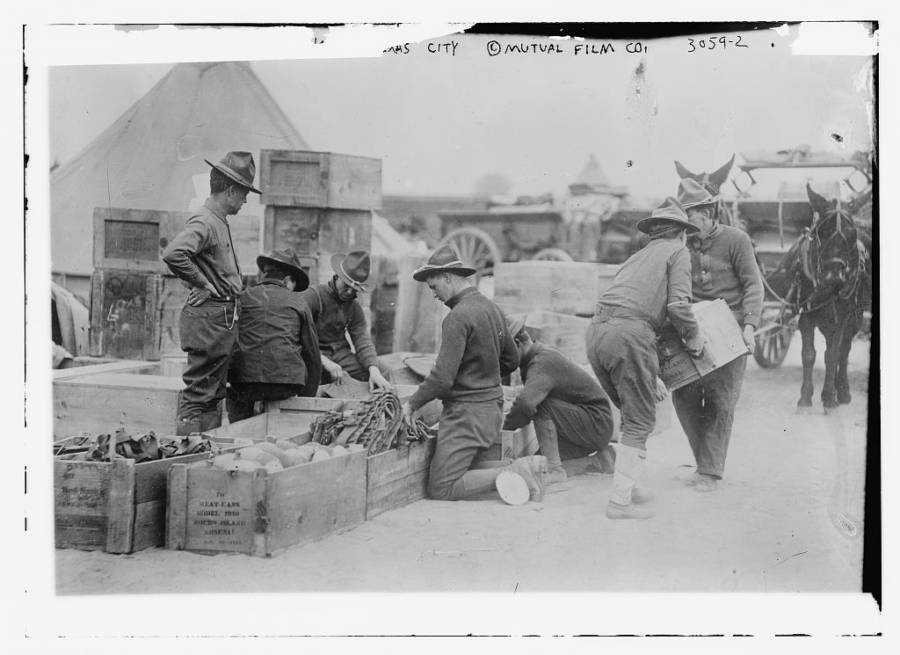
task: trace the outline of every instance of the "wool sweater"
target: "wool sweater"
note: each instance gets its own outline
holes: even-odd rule
[[[349,334],[357,360],[365,369],[378,365],[377,354],[369,333],[368,327],[362,307],[357,300],[343,301],[339,298],[333,280],[328,283],[310,287],[299,294],[300,299],[308,305],[314,320],[321,354],[330,357],[336,353],[349,349],[346,335]]]
[[[567,358],[557,350],[538,342],[521,358],[520,369],[524,384],[523,390],[518,394],[505,421],[504,430],[514,430],[528,424],[534,417],[542,403],[549,398],[555,398],[582,407],[587,411],[592,411],[607,415],[611,413],[609,400],[599,383],[583,369]]]
[[[726,302],[740,325],[759,326],[764,293],[761,277],[749,236],[739,228],[717,224],[704,239],[694,237],[689,240],[692,268],[692,291],[694,301],[714,300],[720,298]]]
[[[518,352],[508,331],[505,317],[499,307],[474,288],[468,287],[446,302],[450,310],[442,322],[441,345],[433,369],[408,401],[412,412],[436,398],[446,401],[473,402],[484,402],[502,399],[501,377],[514,371],[519,363]]]

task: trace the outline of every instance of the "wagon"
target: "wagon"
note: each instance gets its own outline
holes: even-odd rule
[[[743,162],[737,165],[741,172],[731,181],[739,194],[730,206],[733,223],[750,234],[764,282],[765,294],[760,326],[755,335],[754,359],[762,368],[774,368],[783,363],[799,318],[795,308],[775,293],[765,281],[767,274],[774,270],[788,250],[814,222],[814,216],[805,191],[805,182],[809,180],[815,169],[834,169],[836,175],[827,183],[831,186],[826,195],[847,199],[856,221],[871,225],[872,170],[870,153],[856,153],[848,157],[840,157],[830,153],[819,153],[802,147],[771,153],[742,153]],[[774,193],[760,194],[757,185],[764,186],[766,181],[778,183]],[[755,186],[758,192],[753,196],[748,192]],[[794,185],[789,181],[794,176]]]

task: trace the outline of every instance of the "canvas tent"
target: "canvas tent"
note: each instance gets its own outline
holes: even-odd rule
[[[92,273],[93,211],[96,206],[167,210],[188,210],[198,206],[207,195],[209,167],[203,160],[217,161],[228,150],[246,150],[258,157],[261,148],[310,149],[308,145],[246,62],[178,63],[148,92],[74,158],[51,172],[51,257],[54,276],[72,290],[87,295],[87,280]],[[263,208],[253,193],[235,221],[236,231],[258,233]],[[253,246],[235,246],[246,270],[255,270]]]

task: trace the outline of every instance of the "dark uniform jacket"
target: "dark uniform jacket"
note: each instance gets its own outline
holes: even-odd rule
[[[542,343],[535,343],[530,352],[521,358],[520,367],[524,387],[515,400],[505,421],[504,429],[513,430],[527,425],[534,417],[542,403],[550,399],[558,399],[577,406],[584,411],[597,416],[598,422],[607,421],[611,413],[609,399],[598,382],[582,368],[564,356],[561,352]]]
[[[205,205],[196,213],[189,218],[184,228],[165,248],[162,257],[172,273],[192,287],[205,287],[205,281],[209,281],[222,298],[236,298],[244,287],[227,220],[213,209],[211,200],[207,199]]]
[[[321,376],[321,359],[311,313],[300,293],[291,292],[279,281],[265,280],[242,293],[237,346],[232,358],[229,377],[232,382],[304,385],[303,396],[315,396]]]
[[[434,398],[446,401],[484,402],[502,399],[501,376],[507,375],[517,368],[519,361],[518,352],[508,331],[505,318],[500,308],[473,287],[468,287],[446,302],[451,311],[442,322],[441,346],[432,370],[410,399],[409,406],[413,412]]]
[[[309,308],[313,316],[321,353],[338,364],[345,367],[346,358],[354,356],[351,351],[345,335],[349,334],[355,350],[355,358],[365,370],[378,365],[377,354],[369,334],[363,310],[358,301],[342,302],[338,297],[333,281],[308,288],[299,295]]]

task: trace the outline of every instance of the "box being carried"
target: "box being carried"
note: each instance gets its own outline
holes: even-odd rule
[[[673,326],[667,325],[661,332],[657,345],[660,364],[660,377],[669,390],[680,388],[700,378],[749,352],[743,340],[741,330],[724,300],[718,299],[712,301],[702,301],[691,305],[694,315],[699,325],[700,333],[706,342],[703,355],[698,359],[690,356]]]

